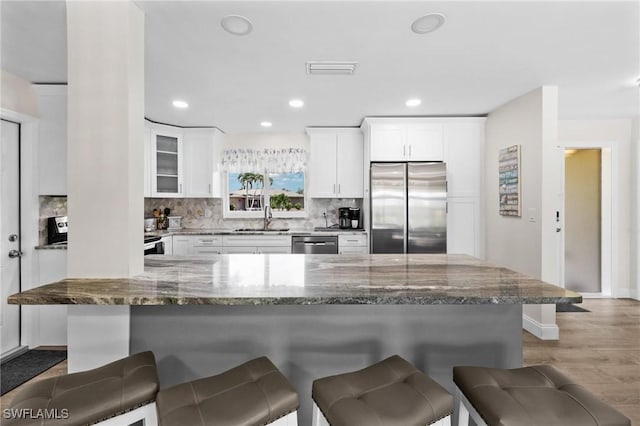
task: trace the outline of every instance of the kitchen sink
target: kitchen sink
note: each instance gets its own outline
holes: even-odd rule
[[[239,229],[234,229],[234,231],[241,232],[284,232],[289,231],[289,228],[271,228],[267,229],[259,228],[237,228]]]

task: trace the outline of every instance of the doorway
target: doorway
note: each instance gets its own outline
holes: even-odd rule
[[[612,154],[610,148],[595,146],[570,148],[565,149],[564,168],[564,277],[564,287],[588,297],[611,296],[611,271],[612,225],[611,221],[612,197]]]
[[[1,142],[0,159],[0,185],[1,189],[0,214],[0,264],[1,294],[2,300],[0,304],[0,359],[5,360],[20,348],[20,306],[7,304],[7,296],[20,291],[21,287],[21,252],[20,229],[20,124],[2,119],[0,123]]]

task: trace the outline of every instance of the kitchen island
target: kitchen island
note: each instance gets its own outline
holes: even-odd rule
[[[287,375],[300,394],[299,424],[310,424],[311,382],[317,378],[360,368],[393,354],[401,355],[451,390],[451,366],[467,364],[509,368],[522,366],[522,304],[580,303],[580,295],[465,255],[273,255],[223,255],[203,257],[146,256],[144,273],[131,279],[67,279],[10,296],[9,302],[16,304],[69,304],[69,371],[77,371],[94,367],[131,353],[152,349],[157,356],[161,386],[166,386],[216,373],[257,356],[266,355]]]

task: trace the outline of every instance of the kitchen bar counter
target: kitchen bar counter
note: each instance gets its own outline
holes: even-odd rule
[[[273,254],[269,255],[238,254],[201,257],[145,256],[145,273],[133,278],[113,279],[67,279],[10,296],[9,303],[18,304],[170,305],[283,305],[360,304],[393,305],[398,304],[545,304],[582,302],[580,295],[503,268],[490,265],[472,257],[463,255],[303,255]]]
[[[68,279],[10,296],[10,304],[67,304],[68,320],[68,371],[73,372],[94,368],[133,353],[150,350],[156,355],[161,388],[218,373],[255,357],[268,356],[289,379],[300,395],[299,425],[311,425],[311,384],[317,378],[359,369],[394,354],[401,355],[452,392],[454,388],[451,373],[453,365],[475,365],[499,368],[522,367],[522,303],[576,303],[582,300],[580,295],[465,255],[366,255],[238,254],[200,257],[145,256],[145,273],[131,279]]]

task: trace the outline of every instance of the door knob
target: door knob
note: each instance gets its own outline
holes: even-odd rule
[[[16,234],[11,234],[10,236],[9,234],[8,241],[10,242],[14,242],[18,240],[18,235]]]
[[[22,253],[17,250],[10,250],[8,255],[10,259],[11,258],[17,258],[21,257]]]

